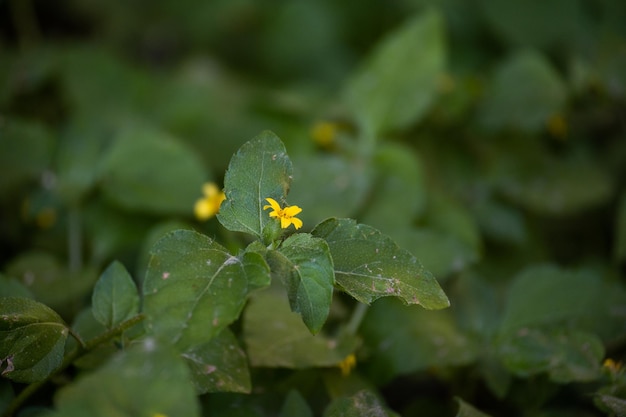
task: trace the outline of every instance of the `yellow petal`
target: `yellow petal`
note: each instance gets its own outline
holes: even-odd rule
[[[277,212],[280,212],[281,210],[280,206],[274,199],[270,198],[266,198],[265,200],[269,203],[269,205],[265,205],[263,209],[265,210],[266,209],[271,208]]]
[[[289,226],[292,222],[293,219],[285,218],[286,217],[282,217],[280,218],[281,222],[281,228],[284,228],[282,229],[289,227]]]
[[[205,196],[210,198],[218,194],[219,191],[215,183],[209,182],[211,183],[205,183],[202,188],[203,193]]]
[[[211,217],[214,213],[210,203],[205,199],[200,199],[195,202],[194,208],[194,213],[196,218],[202,221],[206,220]]]
[[[298,228],[302,227],[303,223],[300,219],[294,217],[290,219],[292,224],[293,224],[296,229],[300,229]]]
[[[296,215],[302,211],[302,210],[300,207],[296,206],[288,206],[283,209],[284,214],[289,217],[292,217]]]

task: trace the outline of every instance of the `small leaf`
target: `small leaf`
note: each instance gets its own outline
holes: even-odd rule
[[[229,230],[248,233],[261,238],[263,229],[270,220],[268,211],[263,211],[263,206],[267,204],[265,198],[272,198],[279,202],[283,201],[288,192],[292,174],[292,166],[283,143],[273,132],[265,131],[259,135],[243,145],[231,159],[229,166],[224,179],[226,199],[222,204],[217,217],[221,224]]]
[[[147,316],[148,329],[160,339],[176,344],[179,349],[184,350],[192,343],[196,344],[200,340],[207,342],[232,322],[237,319],[245,303],[248,290],[245,266],[241,259],[229,254],[226,249],[206,236],[189,230],[179,230],[167,234],[154,245],[143,288],[144,300],[144,312]]]
[[[252,243],[257,243],[262,247],[262,251],[259,252],[255,249],[256,245],[250,245],[241,257],[247,278],[248,282],[248,293],[264,288],[270,285],[271,281],[271,277],[268,264],[267,264],[263,255],[266,249],[259,241],[255,241]]]
[[[154,339],[148,338],[141,344],[137,344],[120,353],[98,370],[79,379],[74,383],[60,390],[54,400],[61,415],[68,417],[81,417],[87,415],[95,417],[107,417],[111,416],[128,417],[144,416],[151,417],[158,415],[200,417],[199,405],[189,372],[182,359],[173,352],[159,344]]]
[[[125,268],[121,263],[114,261],[102,274],[93,291],[92,302],[93,315],[99,322],[108,328],[111,328],[137,314],[139,310],[139,294],[132,278]]]
[[[58,314],[45,305],[30,299],[25,298],[3,297],[0,301],[0,369],[2,375],[17,382],[29,383],[44,380],[62,364],[65,343],[68,333],[68,328]]]
[[[292,389],[289,392],[280,412],[279,417],[313,417],[313,413],[306,401],[298,391]]]
[[[309,234],[300,233],[291,236],[284,241],[278,251],[268,251],[268,260],[275,275],[279,275],[282,281],[287,288],[291,310],[300,313],[304,322],[313,334],[319,332],[328,317],[334,284],[334,274],[332,261],[328,246],[323,239],[313,237]]]
[[[368,390],[362,390],[350,397],[345,397],[334,400],[325,411],[323,417],[389,417],[390,415],[385,409],[375,394]]]
[[[205,344],[193,346],[181,355],[191,370],[193,381],[199,394],[210,392],[232,392],[249,393],[251,389],[251,382],[246,357],[233,333],[227,327],[215,337]]]
[[[459,409],[456,417],[490,417],[489,415],[482,412],[478,410],[468,403],[457,397],[456,400],[459,404]]]
[[[406,304],[419,304],[426,309],[441,309],[449,306],[449,301],[436,280],[409,252],[400,248],[389,238],[370,226],[356,223],[353,219],[337,219],[331,218],[316,226],[311,234],[326,240],[329,246],[334,264],[336,281],[343,289],[359,301],[368,304],[381,297],[394,296],[401,298]]]
[[[442,18],[436,11],[430,10],[413,18],[382,41],[371,54],[360,70],[346,86],[346,99],[356,117],[357,121],[366,132],[374,135],[389,130],[406,128],[425,114],[435,97],[437,90],[437,78],[444,69],[446,52]]]

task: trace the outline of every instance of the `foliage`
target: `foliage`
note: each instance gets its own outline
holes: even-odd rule
[[[399,0],[390,2],[272,1],[152,2],[150,9],[138,2],[7,0],[0,5],[0,269],[0,414],[28,416],[371,416],[626,416],[626,189],[626,7],[618,0],[587,1]]]

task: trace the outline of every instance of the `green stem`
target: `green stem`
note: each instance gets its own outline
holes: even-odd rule
[[[80,345],[67,355],[59,368],[45,379],[41,381],[35,382],[29,385],[23,390],[17,396],[9,405],[2,415],[2,417],[9,417],[13,415],[25,401],[38,391],[42,387],[55,376],[59,374],[69,367],[74,361],[93,350],[102,344],[107,342],[145,319],[145,315],[139,314],[121,323],[117,326],[85,342],[80,343],[82,339],[78,338]],[[69,332],[75,337],[73,332]]]
[[[349,333],[355,335],[369,307],[368,304],[358,303],[355,308],[349,321],[346,328]]]
[[[81,270],[82,266],[82,222],[80,209],[77,205],[73,205],[69,208],[68,219],[68,248],[69,258],[68,263],[70,272],[76,272]]]

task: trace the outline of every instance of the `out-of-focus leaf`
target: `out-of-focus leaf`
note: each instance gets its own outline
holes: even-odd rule
[[[539,329],[521,329],[516,333],[510,335],[500,342],[499,354],[506,367],[512,372],[521,376],[527,376],[543,372],[547,372],[552,380],[559,383],[590,381],[600,377],[600,363],[604,355],[604,348],[600,339],[593,334],[578,331]]]
[[[273,132],[265,131],[242,146],[232,158],[224,179],[224,190],[227,198],[222,204],[217,217],[221,224],[229,230],[243,232],[262,237],[262,232],[266,224],[274,221],[269,216],[269,212],[262,209],[267,203],[266,198],[272,198],[280,203],[284,201],[289,189],[292,173],[292,166],[283,143]]]
[[[459,409],[456,417],[490,417],[489,415],[478,410],[474,407],[468,403],[457,397],[455,398],[459,405]]]
[[[207,176],[206,170],[194,153],[180,142],[162,132],[149,129],[134,128],[121,132],[103,160],[101,173],[103,192],[108,199],[123,208],[131,210],[144,211],[161,214],[191,214],[195,200],[200,196],[201,187]]]
[[[405,306],[396,300],[387,298],[376,301],[369,309],[361,326],[361,331],[365,340],[365,344],[373,348],[368,364],[371,377],[383,383],[398,375],[406,374],[431,367],[440,367],[467,364],[474,360],[478,352],[477,347],[457,326],[450,311],[431,312],[412,306]]]
[[[0,380],[0,412],[4,412],[15,397],[15,393],[14,393],[12,384],[7,380]]]
[[[248,280],[244,263],[240,258],[230,255],[227,250],[206,236],[193,231],[179,230],[167,234],[154,245],[151,258],[143,287],[144,300],[143,311],[146,315],[148,328],[159,340],[165,340],[175,345],[182,351],[203,341],[207,342],[232,322],[237,319],[245,303],[248,292]],[[269,276],[269,267],[265,273]]]
[[[361,128],[369,135],[376,135],[385,131],[405,128],[419,120],[426,112],[434,100],[437,89],[437,78],[444,69],[446,51],[442,18],[433,8],[412,18],[385,38],[374,50],[346,86],[345,95],[348,104]]]
[[[193,381],[198,393],[203,394],[209,392],[236,392],[249,393],[251,389],[250,377],[246,357],[235,336],[227,327],[221,331],[218,335],[206,343],[193,346],[181,354],[191,371]]]
[[[368,390],[363,390],[350,397],[339,398],[333,401],[324,412],[323,417],[391,417],[375,394]]]
[[[0,301],[0,368],[2,376],[18,382],[30,383],[44,380],[62,364],[65,343],[69,331],[66,325],[58,314],[45,305],[27,298],[3,297]]]
[[[567,94],[565,85],[559,76],[542,55],[532,50],[517,52],[499,65],[488,88],[478,117],[485,126],[491,129],[516,128],[533,132],[539,131],[544,128],[546,123],[550,117],[563,111]]]
[[[334,263],[336,282],[347,292],[361,302],[368,304],[381,297],[390,296],[400,297],[406,304],[419,304],[426,309],[437,309],[449,307],[449,301],[436,280],[409,252],[400,248],[389,238],[370,226],[356,223],[353,219],[337,219],[331,218],[316,226],[312,234],[327,240]]]
[[[327,243],[322,239],[313,237],[309,234],[299,233],[291,236],[285,240],[277,251],[271,251],[267,254],[272,274],[280,278],[287,289],[291,310],[300,314],[304,322],[312,333],[316,334],[320,331],[328,316],[332,299],[334,280],[334,274],[333,263]]]
[[[253,366],[299,368],[335,366],[356,348],[358,341],[354,335],[342,334],[336,337],[327,337],[322,334],[312,335],[298,314],[291,312],[287,297],[273,288],[259,293],[253,296],[244,313],[243,330],[244,337],[250,362]]]
[[[123,417],[153,417],[157,415],[200,417],[200,411],[196,395],[189,372],[182,359],[152,338],[149,338],[118,355],[101,368],[69,385],[60,390],[55,399],[56,407],[63,416],[74,417],[88,415],[98,417],[118,416]]]
[[[32,292],[27,288],[25,284],[21,282],[16,279],[0,274],[0,297],[10,297],[31,298],[35,298]]]
[[[626,193],[622,193],[618,203],[617,210],[615,230],[614,256],[616,260],[621,261],[626,260]]]
[[[598,401],[604,406],[610,410],[617,417],[626,417],[626,399],[624,399],[609,395],[598,395],[596,401]]]
[[[102,324],[109,328],[113,327],[137,314],[139,310],[139,295],[133,279],[125,268],[121,263],[114,261],[101,275],[95,286],[92,297],[92,307],[94,317]]]
[[[364,161],[357,159],[349,159],[334,155],[308,155],[304,157],[294,157],[294,180],[289,199],[304,209],[298,216],[304,223],[303,228],[310,228],[314,225],[329,217],[349,217],[354,215],[364,202],[371,182],[371,178],[368,166]]]
[[[313,413],[306,401],[298,391],[291,389],[288,394],[283,405],[279,417],[313,417]]]
[[[114,339],[108,343],[104,343],[84,355],[80,356],[77,360],[73,362],[73,365],[82,370],[92,370],[98,368],[110,359],[113,355],[119,351],[119,339]],[[91,307],[87,307],[77,314],[71,326],[74,333],[80,336],[84,342],[98,336],[107,331],[107,328],[95,318]],[[66,351],[70,351],[78,344],[73,338],[69,338]]]

